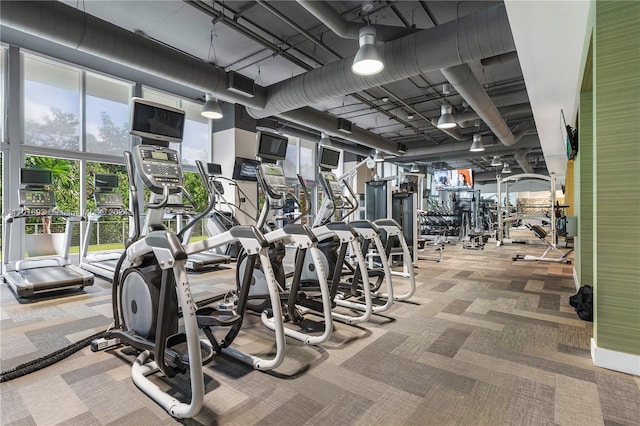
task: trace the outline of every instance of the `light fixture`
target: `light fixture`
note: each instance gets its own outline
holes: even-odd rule
[[[376,150],[374,158],[374,161],[379,163],[380,162],[384,162],[384,158],[382,154],[379,150]]]
[[[499,156],[494,156],[492,161],[490,165],[493,167],[498,167],[503,165],[503,164]]]
[[[372,75],[381,72],[384,68],[384,64],[380,55],[375,46],[375,39],[376,31],[374,27],[370,26],[361,27],[359,34],[359,43],[360,47],[355,55],[352,66],[352,71],[357,74],[362,75]]]
[[[327,134],[323,132],[321,132],[321,138],[319,142],[319,145],[324,146],[329,146],[331,145],[331,141]]]
[[[417,165],[417,164],[414,163],[411,168],[410,171],[410,173],[419,173],[420,171]]]
[[[214,119],[221,119],[223,116],[221,108],[216,99],[211,94],[207,93],[206,96],[206,100],[202,107],[201,115],[207,118]]]
[[[448,129],[453,128],[457,126],[457,124],[452,114],[452,106],[448,103],[444,103],[441,107],[441,115],[436,126],[441,129]]]
[[[407,115],[407,119],[409,120],[413,120],[414,119],[414,115],[410,113],[410,114]]]
[[[509,174],[513,172],[511,170],[509,164],[510,163],[505,162],[503,165],[503,168],[501,173],[505,174]]]
[[[482,142],[482,135],[479,133],[475,133],[473,136],[473,141],[471,146],[470,149],[471,152],[480,152],[485,150],[485,149]]]

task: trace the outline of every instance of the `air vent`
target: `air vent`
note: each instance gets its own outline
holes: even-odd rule
[[[348,120],[339,117],[338,122],[338,130],[344,133],[352,133],[352,124],[353,123]]]
[[[230,71],[228,79],[228,90],[229,90],[238,94],[246,97],[253,98],[255,94],[254,80],[237,73]]]

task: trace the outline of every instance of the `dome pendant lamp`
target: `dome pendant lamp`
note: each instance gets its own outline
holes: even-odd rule
[[[223,116],[221,108],[219,104],[215,98],[211,94],[207,93],[206,96],[206,100],[202,107],[201,114],[203,116],[210,119],[221,119]]]
[[[362,75],[373,75],[379,73],[384,69],[384,64],[380,55],[375,46],[375,39],[376,31],[374,27],[370,26],[361,27],[359,34],[359,43],[360,47],[355,55],[352,66],[352,70],[355,74]]]

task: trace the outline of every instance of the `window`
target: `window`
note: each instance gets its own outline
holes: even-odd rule
[[[209,162],[211,157],[210,153],[209,120],[200,114],[201,107],[198,103],[182,100],[182,108],[186,114],[183,143],[182,141],[182,161],[183,165],[195,165],[195,160],[200,160],[205,163]]]
[[[79,177],[80,165],[79,161],[57,158],[27,155],[25,157],[25,167],[52,171],[52,179],[53,183],[51,187],[55,192],[55,198],[57,210],[73,214],[79,214],[80,208],[80,192]],[[49,219],[45,218],[30,218],[26,219],[25,228],[25,233],[29,234],[50,233],[65,233],[66,222],[62,219],[55,216]],[[79,246],[80,234],[80,226],[74,226],[71,243],[71,247]]]
[[[80,146],[79,142],[80,130],[80,71],[33,56],[23,55],[24,77],[24,144],[79,151]]]
[[[108,78],[86,72],[86,152],[121,156],[124,150],[130,149],[129,120],[130,85]]]
[[[283,166],[285,174],[288,178],[294,178],[297,173],[297,167],[298,153],[297,149],[298,139],[289,137],[288,140],[286,155]]]
[[[316,181],[316,169],[315,154],[317,147],[317,143],[301,140],[300,141],[300,148],[299,167],[300,173],[305,180]]]
[[[92,224],[89,246],[89,251],[99,251],[109,249],[123,249],[125,240],[129,235],[129,216],[105,216],[99,221]],[[87,202],[87,210],[92,211],[96,209],[95,198],[95,185],[94,178],[96,174],[116,175],[118,178],[118,188],[115,190],[121,194],[124,209],[128,208],[129,201],[128,182],[128,177],[125,166],[111,164],[91,162],[87,162],[86,174]]]

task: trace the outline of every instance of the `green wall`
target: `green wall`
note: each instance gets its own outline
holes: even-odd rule
[[[576,252],[580,255],[575,257],[576,261],[575,269],[580,285],[594,285],[593,268],[593,217],[594,213],[593,206],[593,134],[593,91],[582,92],[580,97],[579,124],[579,155],[575,163],[576,203],[579,207],[578,218],[578,236],[576,240]],[[591,78],[592,74],[588,72]]]
[[[597,1],[593,43],[594,100],[594,234],[594,284],[596,291],[596,317],[594,325],[594,337],[598,347],[640,356],[640,1]]]

